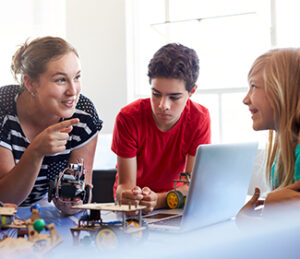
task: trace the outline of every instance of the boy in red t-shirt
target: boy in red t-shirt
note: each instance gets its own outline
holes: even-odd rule
[[[166,208],[166,194],[174,188],[173,180],[178,178],[181,172],[192,172],[197,148],[200,144],[209,144],[211,135],[209,111],[205,107],[190,100],[197,88],[196,83],[199,73],[199,60],[195,51],[180,44],[173,43],[164,46],[156,52],[148,67],[148,74],[152,92],[151,98],[137,100],[121,109],[116,119],[113,135],[112,149],[117,155],[117,168],[118,172],[115,187],[117,187],[115,191],[116,198],[124,203],[132,203],[136,201],[147,206],[143,213],[150,213],[153,209]],[[186,183],[176,188],[186,195],[189,187]]]

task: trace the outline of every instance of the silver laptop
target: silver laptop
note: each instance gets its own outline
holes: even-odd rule
[[[183,212],[178,210],[161,210],[150,215],[145,216],[144,218],[148,224],[150,229],[171,230],[179,230],[187,231],[207,226],[232,219],[242,207],[245,202],[258,145],[257,143],[236,143],[234,144],[217,144],[201,145],[198,147],[193,171],[188,194]],[[182,214],[182,219],[177,220],[179,214]]]

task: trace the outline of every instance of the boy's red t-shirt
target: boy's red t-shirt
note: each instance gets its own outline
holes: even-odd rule
[[[136,185],[142,188],[146,186],[156,192],[165,192],[174,189],[174,179],[178,179],[178,175],[185,170],[187,155],[195,156],[197,148],[200,144],[209,144],[211,136],[210,119],[208,109],[201,105],[192,101],[189,99],[184,110],[181,115],[180,119],[172,129],[166,132],[161,131],[156,125],[152,115],[150,98],[137,100],[121,109],[116,119],[114,128],[112,144],[111,150],[121,157],[128,158],[137,157],[137,174]],[[118,178],[116,178],[114,189],[115,192],[117,186]]]

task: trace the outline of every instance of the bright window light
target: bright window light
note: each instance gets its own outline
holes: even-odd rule
[[[198,89],[192,99],[209,108],[212,121],[212,143],[238,142],[245,141],[258,141],[264,146],[267,132],[253,132],[250,113],[242,101],[248,90],[247,74],[254,59],[269,49],[279,46],[300,45],[300,36],[288,28],[295,28],[292,22],[300,25],[300,18],[296,10],[299,10],[300,5],[298,1],[268,0],[264,1],[258,0],[213,0],[209,1],[203,0],[132,0],[127,2],[131,8],[133,16],[129,22],[132,42],[128,45],[132,54],[129,58],[133,67],[132,74],[128,75],[133,85],[132,99],[150,96],[150,88],[147,76],[147,66],[154,53],[162,46],[170,42],[178,42],[196,50],[200,59],[200,74],[198,82]]]

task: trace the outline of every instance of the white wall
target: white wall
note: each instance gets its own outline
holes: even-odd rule
[[[82,93],[91,99],[94,103],[98,111],[99,117],[104,121],[103,128],[101,133],[111,133],[113,129],[114,120],[121,107],[127,104],[126,67],[126,45],[125,0],[66,0],[66,39],[76,48],[79,53],[82,67]]]

